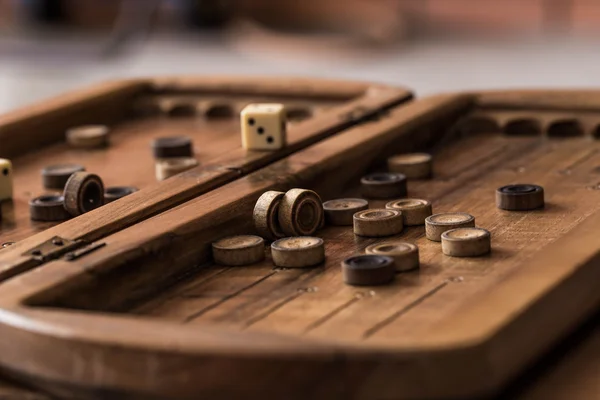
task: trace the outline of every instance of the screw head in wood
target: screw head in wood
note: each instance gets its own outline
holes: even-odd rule
[[[369,254],[365,255],[359,255],[348,258],[342,261],[342,273],[344,282],[349,285],[366,286],[381,285],[386,284],[393,280],[396,272],[393,258],[380,255]]]
[[[336,199],[327,201],[323,203],[323,207],[327,224],[337,226],[353,226],[353,217],[356,212],[368,209],[368,201],[360,198],[344,198],[342,199]]]
[[[490,232],[482,228],[467,227],[454,229],[444,232],[441,236],[443,254],[455,257],[474,257],[483,255],[489,253],[491,249],[491,236]]]
[[[316,192],[309,190],[296,188],[288,191],[282,198],[279,206],[278,215],[279,225],[284,233],[289,236],[309,236],[315,233],[321,227],[324,217],[323,205],[319,196]]]
[[[212,252],[215,263],[227,266],[240,266],[253,264],[262,261],[265,257],[265,248],[264,239],[258,236],[252,235],[241,235],[224,238],[212,243]]]
[[[397,210],[383,209],[371,209],[355,213],[353,217],[353,230],[355,235],[369,237],[383,237],[398,234],[403,230],[403,219],[402,212]]]
[[[152,147],[154,157],[158,159],[167,158],[189,158],[193,157],[193,152],[192,141],[189,137],[181,136],[174,136],[172,137],[163,137],[154,139],[151,144],[151,149]]]
[[[432,155],[425,153],[413,153],[409,154],[402,154],[393,156],[388,159],[388,168],[390,172],[400,173],[404,175],[409,179],[422,179],[429,178],[432,173]]]
[[[260,196],[255,205],[253,212],[253,217],[255,228],[260,236],[273,240],[284,237],[285,235],[279,224],[279,219],[278,215],[279,211],[279,207],[281,200],[285,194],[284,192],[274,191],[267,191]]]
[[[420,199],[401,199],[392,201],[386,204],[386,209],[393,209],[402,211],[405,226],[410,226],[425,225],[425,219],[432,214],[432,206],[429,201]]]
[[[496,190],[496,204],[498,208],[511,211],[524,211],[537,209],[544,207],[544,191],[541,186],[530,184],[515,184],[501,187]]]
[[[430,240],[440,242],[442,233],[449,230],[464,227],[475,227],[475,218],[470,214],[459,212],[451,212],[449,213],[441,213],[432,215],[426,218],[425,222],[426,228],[426,237]]]
[[[293,268],[302,268],[315,266],[324,262],[325,258],[325,251],[323,239],[315,237],[290,237],[280,239],[272,243],[271,248],[271,253],[274,265],[278,267]]]
[[[372,254],[390,257],[394,259],[396,272],[410,271],[419,268],[419,254],[418,247],[414,244],[401,241],[391,241],[370,245],[364,250],[368,254]]]
[[[64,197],[61,195],[42,195],[29,201],[30,219],[36,221],[52,222],[57,221],[62,221],[70,219],[71,215],[66,211],[64,204]]]
[[[391,173],[381,172],[367,175],[361,178],[361,188],[363,196],[367,198],[380,199],[395,198],[406,196],[407,192],[406,176],[398,173]]]
[[[85,167],[81,165],[77,164],[62,164],[58,165],[51,165],[46,167],[42,169],[41,173],[42,177],[42,181],[44,188],[50,189],[63,190],[65,186],[67,181],[72,174],[76,172],[85,171]]]
[[[105,199],[105,203],[109,203],[113,201],[117,200],[130,194],[137,192],[139,189],[135,187],[129,186],[116,186],[112,187],[106,187],[104,194]]]
[[[106,147],[108,145],[109,129],[106,125],[87,125],[69,129],[66,134],[66,139],[68,144],[73,147],[90,149]]]
[[[70,176],[65,186],[63,194],[64,198],[64,208],[73,216],[77,216],[85,213],[104,205],[104,186],[101,178],[97,175],[85,172],[76,172]]]

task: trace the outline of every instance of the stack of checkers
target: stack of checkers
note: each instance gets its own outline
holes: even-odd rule
[[[30,217],[32,221],[51,222],[59,222],[91,211],[109,202],[114,201],[137,191],[137,188],[128,186],[110,187],[105,188],[103,181],[98,175],[86,172],[84,166],[76,164],[61,164],[47,166],[41,170],[43,188],[51,192],[34,198],[29,201]]]
[[[322,203],[318,194],[313,191],[304,189],[292,189],[286,192],[269,191],[260,196],[255,205],[253,213],[253,217],[256,230],[260,236],[251,235],[228,237],[213,243],[213,259],[219,264],[229,266],[247,265],[257,263],[264,258],[264,238],[275,241],[271,244],[271,255],[274,266],[285,268],[301,268],[310,267],[323,263],[325,256],[324,241],[320,238],[311,236],[324,225],[324,216]]]
[[[155,139],[151,145],[155,162],[155,172],[157,181],[161,181],[197,166],[198,162],[193,156],[193,145],[190,138],[182,136],[176,136],[172,137],[164,137]]]
[[[405,227],[417,227],[425,233],[425,238],[433,242],[441,242],[441,253],[451,257],[479,257],[491,252],[491,235],[488,230],[475,226],[475,217],[465,212],[449,212],[433,214],[432,204],[424,199],[404,198],[408,193],[406,180],[430,178],[432,174],[431,156],[424,154],[394,156],[388,162],[391,172],[369,174],[361,179],[362,192],[365,197],[377,201],[386,199],[385,208],[369,208],[369,201],[361,198],[345,198],[329,200],[323,203],[316,192],[303,189],[292,189],[287,192],[267,191],[257,200],[253,213],[254,224],[259,236],[241,236],[222,239],[212,245],[215,262],[225,265],[245,265],[260,262],[265,258],[264,238],[273,241],[270,247],[273,264],[281,268],[298,268],[315,266],[323,263],[325,259],[324,239],[313,236],[318,229],[325,225],[346,229],[351,226],[356,237],[352,245],[361,244],[361,237],[372,238],[390,237],[400,234]],[[398,274],[420,269],[419,249],[416,244],[392,238],[372,243],[374,239],[370,239],[364,254],[352,255],[341,262],[342,279],[347,285],[368,286],[388,284]],[[507,185],[496,191],[497,208],[513,211],[531,210],[544,207],[544,191],[539,185]]]

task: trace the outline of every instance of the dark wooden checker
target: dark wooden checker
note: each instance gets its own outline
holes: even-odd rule
[[[80,235],[93,242],[90,251],[71,261],[50,251],[48,260],[28,260],[27,250],[55,235],[78,241],[74,228],[94,222],[104,211],[120,222],[118,202],[31,237],[0,251],[0,265],[9,279],[2,284],[0,302],[0,363],[9,375],[58,395],[95,398],[118,395],[160,398],[222,397],[227,398],[461,398],[496,394],[593,312],[599,304],[600,252],[597,229],[600,219],[600,142],[596,138],[600,121],[600,94],[596,92],[530,92],[442,95],[402,104],[394,97],[367,110],[359,106],[342,114],[347,122],[332,135],[319,135],[304,146],[298,146],[206,191],[160,202],[160,208],[129,223],[113,222],[114,227]],[[270,260],[248,267],[224,268],[211,265],[209,243],[224,236],[254,232],[250,215],[255,201],[265,191],[302,187],[315,190],[325,199],[357,195],[360,176],[384,169],[388,155],[420,150],[434,153],[434,179],[409,182],[409,196],[432,200],[434,212],[461,211],[475,215],[477,225],[492,231],[492,254],[483,258],[459,259],[442,256],[439,244],[425,240],[423,227],[409,227],[399,237],[420,245],[422,270],[400,274],[390,286],[359,288],[345,286],[341,280],[340,261],[383,239],[357,239],[347,227],[327,227],[318,233],[326,242],[326,265],[309,270],[275,269]],[[515,213],[496,209],[494,199],[495,188],[520,181],[544,186],[547,204],[543,210]],[[158,192],[142,189],[146,199]],[[366,90],[372,95],[386,88]],[[155,187],[169,186],[170,179]]]
[[[0,117],[0,157],[12,159],[14,164],[15,195],[13,201],[2,203],[4,219],[1,224],[0,243],[17,242],[9,262],[5,251],[0,262],[0,278],[13,275],[13,271],[30,268],[34,263],[20,255],[27,249],[31,249],[58,235],[82,242],[89,242],[158,213],[235,179],[326,137],[334,134],[383,109],[409,100],[412,96],[408,90],[360,83],[296,79],[239,79],[214,77],[209,79],[183,78],[129,81],[105,84]],[[78,163],[104,178],[105,186],[134,186],[143,189],[112,206],[113,212],[107,212],[108,208],[62,224],[60,229],[47,229],[57,224],[30,222],[28,204],[31,198],[43,193],[40,172],[44,165]],[[289,146],[278,152],[247,152],[241,148],[239,112],[244,105],[256,101],[281,101],[290,108]],[[166,182],[156,182],[150,143],[154,137],[187,135],[194,140],[194,152],[201,166]],[[112,126],[111,145],[108,149],[90,151],[70,148],[64,142],[65,130],[78,125],[102,123]]]

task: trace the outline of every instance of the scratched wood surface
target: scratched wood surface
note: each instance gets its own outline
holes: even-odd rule
[[[466,259],[448,257],[441,254],[439,243],[428,241],[424,236],[424,227],[411,227],[395,237],[378,239],[362,239],[353,235],[351,227],[328,227],[318,234],[326,241],[327,261],[323,267],[300,270],[274,268],[269,258],[260,264],[242,268],[211,267],[154,298],[134,312],[174,320],[186,324],[216,323],[243,330],[255,330],[351,340],[390,341],[399,336],[419,336],[460,307],[462,303],[471,301],[490,286],[484,283],[502,279],[523,261],[533,257],[588,216],[600,209],[600,142],[584,137],[554,141],[539,137],[520,137],[486,134],[460,140],[434,152],[434,179],[409,182],[409,196],[431,200],[435,212],[457,211],[468,212],[475,216],[477,225],[492,231],[493,251],[490,256]],[[399,274],[392,285],[373,288],[353,288],[342,283],[339,264],[345,257],[364,252],[365,246],[390,239],[408,240],[419,245],[422,266],[419,271]],[[518,182],[534,183],[544,186],[547,206],[542,210],[523,213],[502,211],[495,207],[494,192],[497,187]],[[359,196],[359,192],[353,189],[339,195]],[[381,207],[385,202],[371,201],[370,208]]]
[[[111,127],[110,146],[104,149],[89,150],[72,148],[65,143],[59,143],[12,159],[14,167],[14,192],[13,203],[2,203],[4,219],[0,223],[0,243],[15,242],[59,224],[53,223],[30,221],[28,203],[33,198],[53,191],[42,188],[41,170],[46,166],[73,163],[83,165],[87,171],[98,174],[107,186],[133,186],[141,189],[156,183],[154,161],[150,145],[154,138],[168,136],[188,136],[194,141],[194,157],[202,164],[208,164],[240,147],[239,120],[239,110],[246,104],[252,102],[254,98],[235,96],[223,99],[194,95],[182,97],[157,95],[132,101],[130,107],[137,110],[141,115],[131,117]],[[325,100],[293,100],[261,96],[257,101],[281,101],[288,104],[297,115],[289,124],[294,124],[338,103]]]
[[[0,281],[40,265],[26,252],[56,237],[77,241],[77,246],[95,240],[159,213],[271,163],[322,139],[340,132],[384,109],[409,101],[413,95],[405,89],[360,83],[293,78],[260,79],[219,77],[199,78],[184,77],[129,82],[98,87],[66,95],[31,108],[17,111],[0,118],[0,139],[9,142],[10,146],[0,148],[0,155],[18,160],[19,156],[64,140],[64,131],[77,123],[120,123],[128,126],[132,112],[147,116],[166,116],[167,122],[152,120],[146,128],[137,125],[124,129],[122,133],[133,130],[133,135],[122,135],[124,141],[119,148],[125,149],[123,157],[109,156],[110,150],[91,158],[106,172],[99,174],[123,178],[129,175],[123,171],[128,163],[137,164],[132,169],[143,174],[132,181],[148,179],[153,170],[151,165],[145,166],[127,153],[129,143],[163,132],[195,131],[199,142],[206,135],[211,144],[201,143],[199,152],[206,152],[198,167],[179,175],[179,179],[144,184],[139,191],[120,200],[61,224],[32,224],[28,219],[24,200],[33,195],[27,190],[23,199],[2,204],[4,215],[1,235],[14,231],[15,236],[7,241],[15,243],[0,253]],[[237,134],[216,136],[210,127],[216,127],[216,135],[223,130],[233,132],[236,116],[243,105],[255,100],[262,101],[280,101],[290,106],[288,122],[288,145],[275,152],[247,151],[242,148]],[[31,169],[27,177],[17,176],[17,185],[37,187],[39,180]],[[134,146],[133,153],[149,156],[140,146]],[[62,150],[58,144],[58,149],[46,149],[46,157]],[[119,165],[104,163],[118,158]]]
[[[223,346],[231,337],[233,349],[221,350],[233,361],[270,343],[286,352],[294,348],[309,359],[314,354],[315,369],[328,365],[348,380],[350,363],[357,372],[369,372],[369,378],[352,386],[357,398],[367,398],[376,391],[382,398],[411,398],[421,394],[430,398],[490,392],[514,376],[576,323],[561,305],[549,330],[531,336],[522,315],[505,316],[500,334],[481,335],[482,346],[467,347],[472,343],[447,340],[439,327],[453,326],[451,321],[480,304],[509,288],[517,291],[504,301],[511,307],[518,305],[511,300],[546,278],[534,273],[545,270],[535,261],[546,259],[549,274],[558,267],[545,256],[571,236],[582,235],[584,252],[572,256],[588,268],[587,252],[597,250],[589,240],[589,225],[600,216],[600,142],[593,136],[599,116],[589,111],[565,115],[564,110],[534,110],[524,117],[521,110],[485,109],[472,114],[489,129],[482,129],[463,116],[470,104],[468,97],[439,97],[423,103],[409,104],[316,145],[142,223],[104,238],[107,246],[73,264],[60,259],[5,284],[5,304],[32,319],[59,326],[71,320],[70,332],[81,340],[70,344],[58,335],[30,333],[22,343],[40,343],[83,351],[105,351],[106,365],[121,366],[104,345],[108,342],[122,347],[120,362],[134,365],[145,358],[135,355],[142,350],[158,357],[173,350],[173,362],[187,371],[203,371],[196,356],[207,357],[203,346]],[[251,228],[249,211],[260,190],[287,187],[294,183],[319,190],[325,199],[359,195],[357,184],[361,174],[381,169],[387,154],[394,149],[421,149],[425,143],[434,155],[434,179],[409,182],[409,196],[432,200],[435,212],[462,211],[475,215],[477,225],[492,231],[492,254],[481,258],[459,259],[442,256],[439,243],[426,241],[422,227],[409,227],[397,237],[420,245],[422,269],[400,274],[391,286],[355,288],[342,284],[339,261],[382,239],[356,238],[349,227],[327,227],[318,234],[326,240],[327,260],[323,266],[304,270],[275,269],[269,259],[257,265],[239,268],[224,268],[211,265],[205,248],[212,238]],[[545,209],[517,214],[495,209],[494,189],[510,183],[535,183],[545,187],[547,203]],[[570,292],[569,300],[582,305],[579,321],[594,307],[594,295],[580,297],[570,284],[554,280],[555,287],[567,287],[549,302]],[[323,342],[349,352],[349,359],[337,364],[319,364]],[[351,393],[351,388],[335,392],[336,374],[324,376],[314,388],[305,386],[305,394]],[[527,333],[515,346],[536,348],[526,357],[505,350],[512,339],[501,340],[505,330]],[[149,376],[139,373],[124,378],[111,376],[113,387],[146,390],[142,382]],[[9,364],[69,381],[40,365],[23,365],[14,359],[19,353],[11,351]],[[530,318],[546,320],[537,300],[520,306]],[[440,361],[435,350],[459,342],[457,349],[445,349],[458,355]],[[371,351],[374,368],[351,362],[353,356],[365,357]],[[183,395],[188,390],[211,390],[211,386],[189,384],[176,390]],[[279,373],[271,366],[263,371],[262,384]],[[397,359],[389,367],[376,351],[384,351]],[[153,335],[137,340],[136,329],[152,329]],[[436,371],[419,383],[415,372],[425,373],[428,368]],[[401,376],[402,386],[384,384],[392,376]],[[406,344],[419,344],[421,340],[436,347],[401,348]],[[485,360],[483,370],[468,366],[470,360]],[[239,385],[257,388],[261,383],[249,378]],[[2,334],[16,335],[5,318]],[[453,331],[471,340],[470,327]],[[484,310],[489,314],[504,312],[502,305]],[[461,375],[462,370],[477,375],[476,382]],[[288,387],[284,384],[269,388],[283,394]],[[297,384],[295,373],[279,376]],[[488,373],[495,375],[489,384],[480,382]],[[242,364],[224,362],[227,368],[243,368]],[[157,381],[156,393],[170,389]],[[219,329],[223,336],[211,337],[212,329]],[[477,319],[466,320],[476,331]],[[88,327],[90,335],[78,330],[77,326]],[[68,359],[55,361],[68,368]],[[384,202],[372,202],[370,207],[380,207]],[[297,370],[313,371],[307,364]],[[241,350],[240,343],[254,344]],[[446,374],[435,375],[447,366]],[[287,344],[282,338],[298,340]],[[194,342],[193,335],[204,337]],[[464,387],[468,380],[473,390]]]

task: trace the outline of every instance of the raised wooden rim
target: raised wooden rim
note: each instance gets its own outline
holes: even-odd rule
[[[267,362],[276,367],[293,369],[299,365],[309,365],[317,373],[323,369],[338,368],[340,373],[330,375],[332,379],[351,379],[353,371],[372,372],[394,378],[398,398],[415,398],[457,397],[489,394],[517,373],[515,365],[528,362],[596,308],[600,300],[600,294],[595,287],[600,277],[600,246],[597,241],[597,227],[600,222],[600,213],[596,213],[554,244],[543,254],[512,273],[493,292],[482,294],[478,300],[463,308],[460,314],[440,322],[430,334],[416,341],[398,340],[389,345],[363,344],[316,341],[278,335],[241,333],[212,328],[204,330],[182,328],[174,330],[172,324],[117,315],[90,315],[82,312],[37,308],[26,305],[37,295],[65,282],[86,278],[90,266],[107,256],[100,251],[93,254],[83,263],[55,261],[3,284],[3,294],[0,303],[1,364],[21,374],[76,387],[107,388],[150,394],[166,395],[177,392],[172,380],[156,381],[160,374],[169,375],[169,368],[189,361],[190,374],[207,372],[212,362],[228,370],[228,376],[215,379],[215,386],[226,384],[232,375],[259,379],[260,366]],[[388,118],[369,124],[374,131],[368,136],[360,126],[349,130],[342,136],[330,137],[287,158],[286,163],[313,156],[313,149],[330,149],[329,157],[340,152],[350,136],[363,135],[362,141],[350,142],[350,146],[378,141],[380,146],[391,138],[398,139],[426,120],[472,104],[473,96],[448,95],[434,97],[393,110]],[[110,360],[117,362],[118,372],[99,374],[92,368],[82,370],[77,360],[91,357],[86,366]],[[552,334],[546,340],[521,340],[521,335],[541,326]],[[366,390],[377,388],[378,379],[365,381]],[[211,200],[208,194],[198,198],[198,208]],[[459,370],[450,367],[460,359],[464,367]],[[511,358],[502,351],[508,346],[514,350]],[[123,373],[141,367],[136,376]],[[289,377],[291,385],[300,383]],[[139,332],[152,332],[147,337]],[[415,378],[423,384],[414,385]],[[600,99],[600,92],[593,93]]]
[[[298,78],[267,78],[233,77],[229,80],[223,77],[185,77],[181,78],[161,78],[110,83],[67,94],[21,111],[16,111],[0,118],[0,141],[15,137],[18,144],[0,154],[15,155],[58,140],[63,137],[65,129],[75,123],[109,123],[124,118],[125,104],[138,95],[166,90],[203,90],[208,93],[219,92],[270,95],[280,94],[299,97],[323,96],[327,93],[348,101],[289,129],[287,147],[278,152],[256,152],[248,154],[242,149],[225,154],[218,159],[193,169],[178,177],[151,185],[115,203],[63,223],[18,242],[0,253],[0,282],[37,266],[41,263],[25,253],[56,236],[82,242],[90,242],[148,218],[275,161],[324,138],[337,133],[386,108],[411,100],[412,94],[405,89],[365,83]],[[48,137],[38,135],[38,129],[43,126]]]

